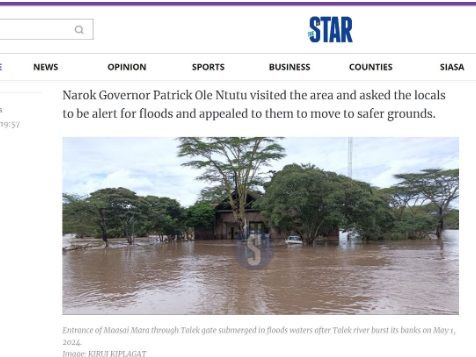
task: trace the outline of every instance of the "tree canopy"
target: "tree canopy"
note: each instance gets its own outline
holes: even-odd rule
[[[458,212],[450,206],[459,196],[459,170],[426,169],[416,173],[399,174],[395,176],[401,181],[390,188],[380,189],[335,173],[321,170],[311,165],[293,165],[286,166],[275,174],[269,183],[265,185],[265,194],[257,204],[268,218],[271,225],[287,232],[300,234],[307,242],[312,242],[331,228],[335,227],[356,232],[361,239],[406,238],[419,238],[428,237],[429,231],[434,230],[439,239],[445,226],[444,222],[448,216],[452,227],[458,227]]]
[[[185,217],[187,227],[198,229],[212,229],[214,224],[215,216],[215,211],[213,206],[209,202],[203,201],[199,201],[186,209],[186,219]]]
[[[390,210],[383,199],[367,184],[352,180],[336,173],[322,170],[310,165],[300,165],[295,164],[286,166],[280,171],[275,174],[269,183],[265,185],[265,193],[256,206],[261,208],[272,225],[286,232],[299,234],[309,243],[337,228],[351,228],[357,231],[363,238],[380,238],[383,233],[383,227],[389,224],[390,216]]]
[[[441,238],[441,234],[444,228],[444,224],[445,218],[451,213],[451,204],[459,198],[459,169],[450,169],[446,170],[440,169],[425,169],[419,172],[399,174],[394,176],[401,181],[392,188],[398,197],[405,197],[405,201],[401,203],[403,207],[411,208],[420,207],[427,205],[427,208],[434,208],[434,215],[436,219],[435,229],[435,233],[438,238]]]
[[[338,228],[355,232],[363,239],[377,239],[424,238],[433,230],[439,239],[444,228],[459,228],[459,211],[453,206],[459,196],[459,170],[426,169],[419,172],[395,175],[399,182],[391,187],[379,189],[362,182],[308,165],[291,164],[274,173],[269,181],[263,185],[264,191],[252,206],[262,211],[270,226],[287,233],[298,233],[309,243],[334,231]],[[283,155],[282,148],[271,139],[259,138],[215,138],[209,139],[182,138],[181,155],[196,158],[185,165],[206,168],[201,178],[218,184],[203,191],[198,202],[185,209],[173,198],[152,196],[140,196],[128,189],[120,187],[100,189],[84,197],[63,193],[63,233],[75,233],[81,237],[88,236],[101,237],[107,245],[109,238],[126,237],[132,245],[135,236],[158,235],[187,236],[192,230],[213,231],[215,208],[221,201],[231,207],[236,221],[242,224],[243,234],[246,233],[245,207],[250,204],[247,200],[251,189],[262,183],[263,173],[262,168]],[[250,152],[262,150],[264,145],[265,156]],[[195,146],[200,148],[198,153],[191,153]],[[239,163],[242,158],[245,163]]]
[[[263,168],[269,166],[271,161],[281,159],[284,155],[284,148],[278,144],[276,138],[256,137],[210,137],[206,138],[190,137],[179,138],[179,157],[188,157],[192,159],[182,165],[204,170],[197,178],[219,186],[224,190],[234,216],[239,225],[242,236],[246,235],[247,224],[245,212],[246,200],[249,191],[253,188],[263,184],[264,175]]]
[[[126,237],[132,245],[134,236],[144,236],[149,234],[168,235],[180,234],[184,228],[185,210],[175,199],[165,197],[147,196],[139,196],[133,191],[121,187],[119,188],[107,188],[98,190],[85,197],[80,197],[67,194],[63,194],[63,233],[75,233],[81,236],[101,237],[108,245],[108,238]]]

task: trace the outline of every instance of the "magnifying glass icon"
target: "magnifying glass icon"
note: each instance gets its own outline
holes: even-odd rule
[[[75,30],[74,28],[75,33],[80,34],[84,34],[84,29],[82,25],[79,25],[75,26]]]

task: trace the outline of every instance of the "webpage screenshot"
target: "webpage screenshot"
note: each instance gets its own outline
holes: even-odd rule
[[[0,3],[0,117],[2,277],[1,312],[2,356],[125,357],[251,355],[470,356],[474,334],[474,240],[469,232],[476,175],[474,167],[476,79],[475,3],[143,3]]]

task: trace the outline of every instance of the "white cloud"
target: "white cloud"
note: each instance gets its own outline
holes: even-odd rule
[[[142,195],[151,195],[166,196],[177,199],[184,205],[194,204],[200,191],[206,184],[195,179],[200,172],[180,165],[187,160],[177,157],[177,141],[170,138],[65,138],[63,154],[63,191],[85,195],[101,188],[110,187],[126,187]],[[353,177],[380,187],[385,187],[394,184],[393,174],[415,171],[431,167],[453,168],[458,166],[458,138],[354,138]],[[286,158],[272,164],[271,169],[278,170],[289,163],[312,163],[321,168],[343,174],[347,174],[347,138],[288,138],[281,141],[286,150]]]

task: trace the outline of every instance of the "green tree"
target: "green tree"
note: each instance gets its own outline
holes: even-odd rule
[[[457,209],[451,209],[445,219],[445,229],[459,229],[459,210]]]
[[[153,233],[161,236],[168,235],[168,236],[181,234],[184,227],[185,212],[183,207],[181,207],[180,203],[174,199],[166,197],[147,196],[142,198],[144,205],[146,220],[145,224],[147,233]]]
[[[242,236],[246,235],[248,228],[245,212],[245,208],[248,193],[252,188],[263,184],[263,168],[270,165],[271,161],[281,159],[284,155],[284,149],[274,138],[258,137],[212,137],[206,138],[187,137],[179,139],[179,156],[193,159],[182,165],[204,170],[198,178],[221,186],[225,189],[226,195],[235,219],[238,223]]]
[[[385,198],[392,210],[395,222],[393,227],[387,236],[392,239],[419,239],[427,237],[429,232],[435,227],[434,205],[425,205],[425,200],[417,196],[412,188],[394,186],[380,190],[380,192]]]
[[[269,220],[272,226],[289,233],[295,232],[302,236],[307,243],[312,243],[321,233],[323,227],[336,227],[342,219],[340,205],[343,200],[342,192],[340,191],[336,174],[317,169],[311,166],[302,166],[294,164],[285,167],[274,175],[269,183],[265,185],[265,195],[258,201],[257,205]]]
[[[393,217],[387,203],[382,195],[368,184],[352,180],[347,177],[319,169],[311,165],[300,165],[295,164],[286,166],[275,174],[269,183],[265,185],[265,193],[256,206],[262,210],[273,226],[289,233],[295,232],[302,236],[307,243],[311,243],[320,236],[339,227],[356,231],[362,239],[382,239],[385,232],[393,223]]]
[[[85,197],[67,194],[63,194],[63,232],[68,233],[75,233],[80,236],[100,236],[108,247],[108,238],[126,237],[129,244],[134,244],[134,236],[141,236],[153,233],[162,235],[181,235],[185,227],[185,210],[176,200],[166,197],[147,196],[142,198],[132,191],[124,188],[105,188],[94,192]]]
[[[382,194],[378,188],[373,187],[366,183],[354,180],[347,177],[340,176],[341,189],[344,194],[344,200],[341,206],[342,220],[339,224],[342,228],[356,231],[361,239],[370,240],[377,240],[384,239],[385,235],[394,225],[394,217],[385,195]]]
[[[414,208],[422,205],[424,203],[417,199],[413,191],[407,187],[391,186],[393,187],[385,188],[380,190],[381,195],[384,197],[388,204],[392,209],[395,217],[398,221],[402,220],[405,213],[412,212]]]
[[[429,207],[432,205],[426,205],[422,206],[418,206],[411,208],[408,207],[403,210],[403,214],[401,215],[396,223],[392,232],[398,233],[399,236],[409,239],[420,239],[428,237],[428,233],[435,227],[436,222],[436,218],[434,214],[434,207]]]
[[[199,238],[208,238],[212,236],[215,219],[215,211],[214,206],[209,202],[203,201],[199,201],[186,209],[186,219],[185,219],[187,230],[188,237],[194,239]]]
[[[101,237],[108,247],[108,237],[127,237],[130,244],[133,244],[133,237],[141,219],[141,203],[136,193],[130,190],[121,187],[119,188],[107,188],[98,190],[94,192],[87,198],[87,202],[94,208],[97,213],[96,218],[96,222],[101,233]]]
[[[213,207],[209,202],[199,201],[194,204],[186,209],[186,226],[195,229],[199,228],[204,229],[211,229],[213,226],[215,218],[215,212]]]
[[[438,239],[441,239],[441,234],[444,228],[444,221],[451,210],[451,205],[459,196],[459,169],[451,169],[447,170],[437,169],[426,169],[416,173],[407,173],[395,175],[395,177],[401,181],[395,187],[396,190],[402,190],[412,197],[410,202],[420,202],[420,205],[429,204],[433,205],[435,209],[436,225],[435,232]]]
[[[95,216],[96,212],[89,202],[86,201],[84,197],[70,194],[63,194],[63,233],[75,233],[78,237],[95,236],[96,234]]]
[[[202,189],[200,193],[199,202],[207,202],[212,205],[216,205],[226,200],[227,200],[227,195],[226,188],[222,185],[215,185],[217,186],[212,186]]]

